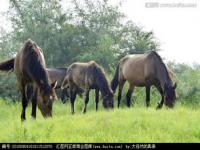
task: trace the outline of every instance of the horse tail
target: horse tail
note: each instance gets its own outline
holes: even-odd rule
[[[13,59],[10,59],[1,63],[0,64],[0,70],[3,71],[8,71],[12,69],[14,69],[14,64],[15,58],[11,58]]]
[[[68,81],[70,74],[71,76],[72,71],[71,66],[70,68],[66,68],[66,71],[65,76],[62,82],[61,86],[61,90],[62,90],[69,87],[69,85]]]
[[[118,85],[119,81],[118,78],[119,80],[119,64],[118,64],[116,69],[114,77],[111,82],[111,87],[113,91],[115,91]]]
[[[67,75],[66,75],[61,85],[61,90],[63,90],[68,87],[68,80],[69,76]]]

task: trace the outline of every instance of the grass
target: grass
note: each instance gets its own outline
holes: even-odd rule
[[[122,109],[106,110],[102,109],[102,105],[99,105],[101,109],[97,112],[94,111],[94,104],[91,100],[86,114],[82,114],[81,110],[83,106],[81,100],[76,100],[76,112],[74,116],[70,114],[70,104],[63,104],[59,101],[55,101],[53,108],[53,118],[44,119],[38,109],[37,112],[37,119],[35,120],[31,119],[30,114],[31,111],[29,106],[26,112],[27,120],[21,124],[20,116],[21,110],[21,104],[8,102],[4,100],[0,100],[0,142],[73,142],[124,142],[122,143],[135,142],[200,142],[200,128],[199,124],[200,120],[200,110],[186,107],[178,104],[175,109],[171,110],[164,108],[162,110],[156,111],[154,107],[147,108],[141,105],[137,105],[129,109],[125,107],[121,108]]]

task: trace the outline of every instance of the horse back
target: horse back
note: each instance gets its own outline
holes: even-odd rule
[[[16,76],[18,80],[18,82],[21,82],[23,79],[24,84],[28,83],[26,82],[31,82],[31,77],[30,75],[33,67],[38,60],[40,64],[44,69],[46,66],[43,54],[41,48],[39,48],[36,44],[31,41],[28,40],[24,46],[24,47],[19,50],[15,58],[14,69]],[[37,46],[37,50],[32,48],[33,44],[36,48]]]
[[[83,89],[88,89],[93,85],[94,81],[94,68],[93,70],[94,64],[86,63],[73,63],[68,69],[67,74],[69,82],[71,82],[71,84],[73,84]]]
[[[120,62],[120,75],[121,79],[122,77],[126,80],[127,80],[131,83],[135,84],[137,86],[144,86],[145,84],[145,80],[154,76],[155,72],[155,62],[153,57],[149,57],[149,55],[145,53],[146,54],[141,54],[129,55],[123,58]]]

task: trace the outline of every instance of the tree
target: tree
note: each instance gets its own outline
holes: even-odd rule
[[[122,57],[128,54],[134,54],[143,53],[147,51],[152,50],[156,51],[160,50],[159,47],[160,46],[153,33],[154,32],[147,32],[143,31],[140,27],[136,26],[132,21],[127,21],[125,25],[122,27],[121,31],[118,36],[121,37],[118,41],[119,41],[119,48],[120,46],[119,56]]]

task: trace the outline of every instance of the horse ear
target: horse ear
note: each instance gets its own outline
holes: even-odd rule
[[[57,85],[57,81],[53,81],[55,82],[51,83],[51,87],[54,89],[55,89]]]
[[[173,86],[174,89],[176,89],[177,85],[176,81],[175,84]]]

